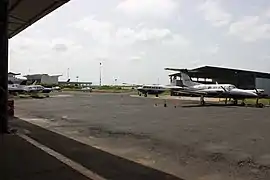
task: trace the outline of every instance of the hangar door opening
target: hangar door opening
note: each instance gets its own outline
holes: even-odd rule
[[[259,89],[264,89],[266,94],[270,95],[270,79],[262,78],[256,78],[256,88]]]

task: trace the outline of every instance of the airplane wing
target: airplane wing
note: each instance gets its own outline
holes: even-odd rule
[[[188,95],[204,96],[211,97],[219,97],[223,95],[225,95],[225,91],[221,90],[214,89],[210,89],[196,90],[185,88],[182,89],[177,91],[180,93]]]
[[[199,96],[203,95],[207,95],[207,93],[202,91],[196,91],[190,90],[186,90],[182,89],[184,90],[178,90],[178,92],[183,94],[190,95],[201,95]]]
[[[173,90],[182,90],[185,88],[180,86],[167,85],[163,87],[166,89]]]
[[[143,86],[145,84],[138,84],[126,83],[122,83],[123,85],[135,87]]]

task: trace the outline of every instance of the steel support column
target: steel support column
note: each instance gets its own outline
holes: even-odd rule
[[[7,33],[8,27],[8,4],[9,0],[0,0],[0,134],[7,133],[8,131],[8,117],[7,113],[8,89],[8,38],[8,31]]]

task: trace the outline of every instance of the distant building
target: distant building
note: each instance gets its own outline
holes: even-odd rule
[[[84,87],[88,87],[92,86],[92,82],[73,82],[69,80],[70,81],[61,81],[60,80],[59,85],[64,86],[73,86]]]
[[[58,85],[59,82],[58,79],[61,75],[55,75],[51,76],[47,74],[35,74],[31,75],[27,75],[23,77],[26,77],[28,82],[30,83],[34,83],[35,82],[39,84],[48,85]]]
[[[8,75],[8,83],[11,84],[20,84],[24,79],[19,78],[15,77],[22,74],[18,73],[9,72]]]

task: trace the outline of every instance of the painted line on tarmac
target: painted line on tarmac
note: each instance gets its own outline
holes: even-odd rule
[[[59,160],[61,162],[65,164],[78,172],[88,178],[92,180],[107,180],[97,174],[86,168],[80,164],[68,158],[57,152],[46,146],[23,134],[18,134],[19,136],[36,147]]]
[[[55,97],[53,98],[60,97],[58,98],[65,97],[74,97],[74,95],[63,94],[61,95],[53,95],[49,97]]]

